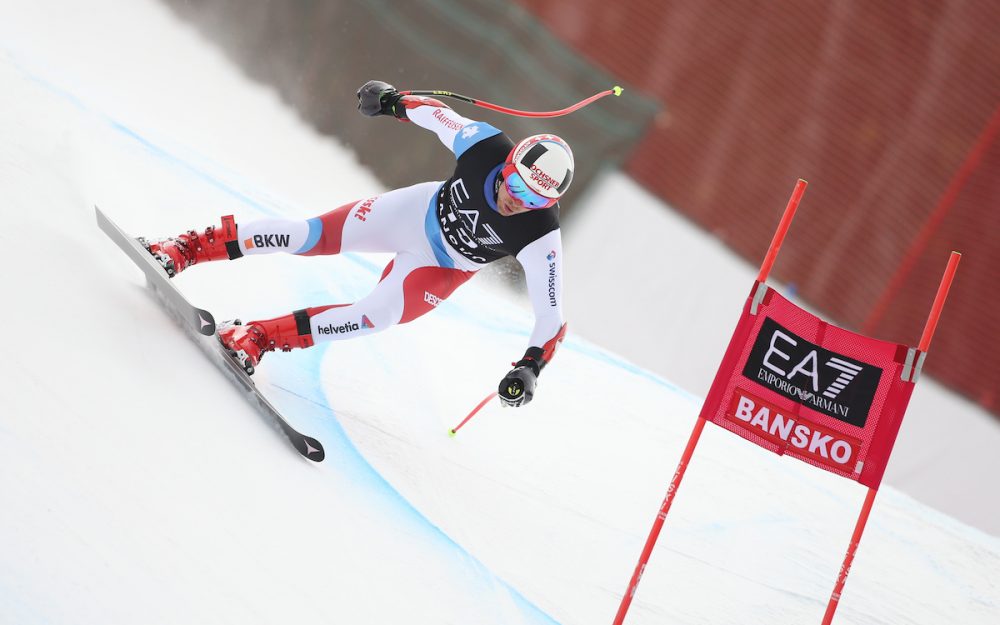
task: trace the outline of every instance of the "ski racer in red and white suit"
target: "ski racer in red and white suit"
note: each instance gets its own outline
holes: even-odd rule
[[[456,167],[448,180],[421,183],[350,203],[308,220],[266,218],[236,225],[231,217],[223,218],[223,226],[198,233],[194,231],[147,245],[171,276],[198,262],[282,252],[306,256],[358,252],[395,252],[375,290],[357,302],[308,308],[274,319],[220,325],[219,339],[251,374],[265,352],[311,346],[318,342],[354,338],[378,332],[396,324],[410,322],[433,309],[486,264],[513,255],[523,267],[536,320],[527,351],[500,383],[498,395],[506,405],[521,406],[532,398],[538,374],[551,359],[565,332],[562,309],[562,252],[558,203],[551,197],[541,198],[551,206],[531,209],[532,189],[526,189],[523,202],[516,186],[505,184],[505,165],[510,165],[514,144],[504,133],[487,123],[467,119],[435,99],[401,95],[388,84],[372,80],[358,91],[359,108],[365,115],[392,115],[431,131],[456,155]],[[559,137],[539,135],[551,151],[563,146],[569,154],[568,171],[544,172],[536,165],[527,169],[540,175],[531,188],[551,196],[564,192],[572,176],[572,154]],[[564,162],[566,155],[551,153],[548,161],[538,159],[539,147],[533,153],[534,162]]]

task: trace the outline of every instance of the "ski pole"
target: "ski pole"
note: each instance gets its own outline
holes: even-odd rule
[[[484,108],[515,116],[538,118],[548,118],[566,115],[586,106],[599,99],[612,94],[619,97],[623,91],[622,87],[616,85],[612,88],[596,94],[564,109],[552,111],[525,111],[501,106],[452,92],[439,90],[416,90],[399,92],[403,95],[432,96],[450,97],[462,101]]]
[[[449,430],[449,436],[454,437],[459,429],[463,426],[491,400],[498,395],[495,390],[487,396],[455,427]]]

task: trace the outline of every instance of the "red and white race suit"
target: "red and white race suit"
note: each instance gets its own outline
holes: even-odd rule
[[[449,180],[420,183],[348,204],[309,220],[264,219],[238,224],[239,251],[246,256],[279,252],[303,255],[326,255],[344,252],[386,252],[395,254],[374,290],[356,303],[309,309],[309,324],[314,341],[341,340],[377,332],[398,323],[406,323],[430,311],[485,265],[505,256],[514,256],[524,268],[529,296],[535,313],[535,324],[528,346],[547,347],[562,327],[562,249],[557,206],[503,217],[497,210],[498,175],[513,143],[505,134],[488,124],[467,119],[435,100],[408,96],[403,99],[408,120],[433,132],[456,154],[456,168]]]

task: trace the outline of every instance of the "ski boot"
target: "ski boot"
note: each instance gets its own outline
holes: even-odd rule
[[[279,349],[286,352],[296,348],[306,348],[314,344],[310,328],[308,311],[303,310],[275,319],[250,322],[244,325],[239,319],[223,322],[218,326],[217,335],[218,339],[229,355],[237,361],[249,375],[253,374],[264,353]]]
[[[242,254],[237,243],[237,227],[233,216],[224,216],[220,231],[211,225],[201,233],[191,230],[178,236],[155,242],[151,242],[141,237],[138,240],[154,257],[163,267],[170,278],[192,265],[202,262],[239,258]]]

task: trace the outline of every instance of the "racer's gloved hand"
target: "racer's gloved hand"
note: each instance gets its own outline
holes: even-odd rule
[[[366,116],[391,115],[395,116],[394,107],[403,96],[391,85],[383,81],[369,80],[357,92],[359,111]]]
[[[498,395],[503,405],[516,407],[525,405],[531,401],[537,383],[537,379],[540,369],[536,360],[529,358],[525,358],[515,364],[514,368],[501,380],[498,391]]]

